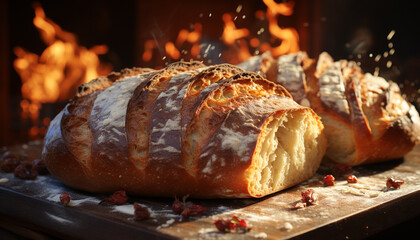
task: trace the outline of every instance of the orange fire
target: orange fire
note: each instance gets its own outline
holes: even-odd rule
[[[266,19],[268,20],[268,28],[272,41],[280,40],[281,44],[277,46],[273,46],[268,42],[261,42],[258,38],[254,37],[245,42],[250,33],[248,29],[237,29],[234,23],[232,16],[228,14],[223,14],[224,28],[223,34],[222,36],[224,43],[231,47],[230,49],[224,53],[226,60],[234,64],[244,61],[251,56],[248,45],[256,49],[258,54],[269,50],[274,57],[290,53],[298,52],[300,50],[299,45],[299,36],[297,32],[294,28],[281,28],[278,23],[277,17],[280,15],[289,16],[293,14],[294,1],[283,3],[277,3],[273,0],[263,0],[267,8],[265,15]],[[263,18],[264,14],[260,10],[255,13],[256,18]],[[257,32],[258,36],[264,31],[264,27]]]
[[[234,19],[231,14],[227,13],[224,14],[223,14],[222,18],[224,22],[224,28],[222,36],[223,42],[228,45],[230,45],[235,44],[236,40],[249,36],[250,32],[247,28],[237,29],[233,20]]]
[[[265,19],[267,22],[267,28],[261,28],[255,36],[248,28],[239,28],[235,25],[238,15],[226,13],[221,16],[224,24],[221,39],[228,48],[218,55],[223,61],[235,64],[245,61],[252,56],[251,50],[258,54],[268,51],[275,57],[282,55],[299,51],[299,36],[295,28],[280,28],[278,21],[278,15],[289,16],[293,14],[294,2],[277,3],[273,0],[262,0],[267,7],[266,11],[259,10],[255,12],[255,19]],[[164,51],[161,50],[165,55],[162,60],[170,59],[174,60],[178,60],[184,55],[193,59],[200,59],[200,46],[205,48],[202,50],[207,54],[209,44],[200,44],[202,33],[202,25],[197,22],[194,26],[194,31],[190,32],[184,29],[180,30],[177,39],[173,42],[169,41],[163,44],[156,40],[147,40],[144,44],[144,51],[142,56],[143,62],[150,62],[156,49],[163,45]],[[193,45],[191,49],[181,50],[185,41]],[[239,5],[236,14],[241,11],[243,5]],[[262,37],[264,32],[269,37]],[[276,46],[273,44],[277,42],[281,43]],[[262,41],[262,39],[268,39],[268,41]],[[205,53],[203,57],[207,57]]]
[[[280,15],[289,16],[293,14],[294,1],[291,1],[283,3],[277,3],[273,0],[263,0],[263,1],[270,11],[271,11],[276,15]]]
[[[45,12],[39,4],[34,4],[35,14],[33,22],[39,31],[42,39],[47,46],[43,53],[39,55],[27,51],[20,47],[14,49],[17,58],[14,62],[14,66],[22,81],[22,93],[23,99],[20,104],[22,111],[22,119],[30,119],[34,126],[39,125],[43,128],[34,127],[29,130],[31,137],[42,135],[50,120],[47,118],[39,120],[39,112],[43,103],[51,103],[59,101],[65,101],[72,97],[76,91],[77,86],[98,76],[107,74],[112,70],[111,66],[100,62],[98,55],[106,54],[108,50],[107,45],[98,45],[89,49],[83,46],[78,45],[76,36],[72,33],[66,31],[45,16]],[[267,7],[266,11],[259,10],[255,12],[255,19],[265,20],[267,25],[256,33],[246,28],[237,28],[235,23],[243,6],[238,6],[235,14],[226,13],[221,16],[224,24],[221,39],[224,45],[223,49],[208,43],[201,42],[203,34],[203,25],[198,22],[193,25],[190,30],[181,29],[174,41],[160,42],[156,39],[144,42],[144,51],[141,58],[145,62],[153,61],[162,63],[162,60],[196,59],[200,60],[207,57],[210,51],[216,51],[221,61],[236,64],[246,60],[254,54],[260,54],[266,51],[270,51],[274,57],[299,51],[299,36],[295,28],[280,28],[278,21],[278,15],[289,16],[293,14],[294,2],[277,3],[273,0],[262,0]],[[157,59],[155,53],[164,54]],[[277,47],[274,43],[280,43]]]
[[[39,31],[42,39],[47,46],[41,55],[29,52],[20,47],[15,47],[14,52],[17,57],[14,62],[14,68],[20,76],[22,80],[22,86],[21,90],[23,99],[20,105],[22,109],[22,119],[32,119],[33,125],[40,124],[39,119],[39,111],[43,103],[52,103],[58,101],[65,101],[74,96],[78,85],[110,72],[113,67],[100,62],[98,55],[107,53],[108,49],[106,45],[98,45],[88,49],[86,47],[78,45],[76,36],[69,32],[63,30],[55,23],[46,17],[45,12],[39,4],[34,4],[35,14],[33,22]],[[31,138],[41,133],[35,127],[30,130]],[[48,124],[50,119],[44,119],[42,124]]]
[[[292,15],[293,11],[294,2],[280,3],[276,3],[272,0],[264,0],[264,2],[268,8],[266,14],[269,24],[269,31],[273,37],[277,38],[282,41],[280,45],[276,47],[271,47],[271,54],[275,57],[286,54],[291,53],[297,52],[300,50],[299,45],[299,36],[297,32],[294,28],[281,28],[278,24],[277,16],[280,14],[287,16]]]
[[[164,49],[167,56],[174,60],[180,59],[182,55],[186,55],[186,57],[196,58],[200,53],[199,41],[201,40],[202,25],[199,23],[195,23],[192,32],[182,28],[179,32],[175,42],[168,41],[164,45]],[[155,40],[147,40],[144,44],[144,51],[142,57],[143,61],[147,62],[151,61],[153,54],[154,49],[157,49],[158,45],[157,45]],[[185,50],[186,47],[189,50]]]

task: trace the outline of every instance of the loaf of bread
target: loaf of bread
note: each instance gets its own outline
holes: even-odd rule
[[[346,60],[334,61],[331,56],[324,52],[316,59],[310,59],[303,51],[294,54],[284,55],[275,60],[269,56],[256,56],[240,65],[246,70],[252,70],[259,69],[269,80],[280,84],[285,87],[299,104],[310,107],[320,116],[325,128],[328,144],[325,161],[331,161],[352,166],[400,158],[410,151],[420,139],[420,120],[419,115],[414,106],[407,102],[401,95],[398,85],[391,81],[363,72],[355,62]],[[273,76],[272,71],[278,72]]]
[[[232,198],[261,197],[292,186],[310,178],[318,168],[327,148],[322,122],[316,113],[310,108],[297,104],[282,86],[264,79],[261,75],[228,64],[224,64],[207,67],[198,62],[177,62],[157,71],[149,69],[131,69],[99,78],[81,86],[77,95],[52,121],[45,138],[42,156],[52,174],[66,185],[91,192],[111,192],[122,189],[133,195],[170,197],[188,195],[203,198]]]

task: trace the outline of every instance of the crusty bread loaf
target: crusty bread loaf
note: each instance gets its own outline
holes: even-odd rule
[[[346,60],[334,61],[332,57],[326,53],[321,53],[317,59],[310,59],[304,52],[281,56],[270,65],[277,65],[277,76],[268,79],[283,85],[291,94],[296,101],[302,105],[309,106],[320,116],[325,127],[325,131],[328,141],[328,147],[325,160],[351,165],[364,164],[388,160],[402,157],[412,149],[420,140],[420,120],[419,115],[414,106],[404,100],[397,85],[380,77],[375,77],[368,73],[365,74],[355,62]],[[246,71],[249,64],[243,62]],[[259,61],[254,59],[249,61],[254,63]]]
[[[51,123],[44,141],[43,158],[52,174],[64,183],[75,188],[93,192],[111,192],[123,189],[130,194],[149,196],[179,196],[189,194],[194,197],[208,198],[223,197],[261,197],[294,185],[307,179],[315,173],[326,150],[326,142],[321,121],[312,109],[298,105],[283,87],[267,80],[256,73],[246,72],[235,66],[224,64],[207,67],[198,62],[178,62],[158,71],[143,69],[115,73],[82,86],[77,95]]]
[[[268,51],[260,55],[251,57],[246,61],[239,64],[237,66],[248,71],[259,73],[262,76],[267,79],[272,79],[276,78],[277,74],[277,66],[274,62],[274,60],[270,52]]]

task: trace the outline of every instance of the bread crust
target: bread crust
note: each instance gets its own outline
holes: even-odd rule
[[[269,79],[282,84],[291,93],[295,100],[306,106],[310,106],[322,118],[329,144],[325,160],[342,163],[352,166],[389,160],[402,157],[411,150],[420,139],[418,113],[414,107],[403,98],[397,85],[380,77],[375,77],[368,73],[365,74],[355,62],[343,60],[334,62],[333,58],[328,53],[323,52],[315,60],[309,58],[303,53],[280,56],[278,60],[278,75],[276,80]],[[307,99],[310,104],[304,104],[301,99]],[[299,73],[303,70],[304,74],[299,78]],[[245,63],[241,66],[251,66]],[[292,74],[283,74],[288,72]]]
[[[298,52],[298,53],[280,56],[277,60],[276,64],[277,68],[277,72],[275,77],[273,81],[277,82],[286,88],[290,93],[295,101],[301,105],[308,106],[308,102],[306,94],[307,91],[306,80],[303,68],[302,69],[303,60],[307,58],[306,53],[302,52]]]
[[[276,78],[277,74],[277,66],[274,59],[269,51],[267,51],[260,55],[255,56],[251,57],[246,61],[237,65],[239,67],[247,71],[254,72],[258,73],[259,74],[263,77],[271,81],[275,82],[274,79]]]
[[[267,97],[273,95],[291,97],[289,93],[282,87],[264,79],[258,74],[250,72],[245,72],[236,75],[229,79],[220,81],[213,85],[208,87],[208,91],[203,91],[200,99],[191,110],[196,113],[186,128],[185,139],[183,139],[182,157],[184,164],[187,168],[190,175],[196,177],[200,171],[197,167],[197,160],[204,146],[206,146],[214,134],[224,121],[231,111],[255,99],[262,97]]]
[[[42,153],[42,157],[46,162],[49,172],[61,181],[72,187],[75,187],[84,190],[94,189],[96,187],[95,180],[90,178],[88,169],[78,161],[74,155],[69,151],[65,142],[61,135],[61,129],[60,124],[63,114],[63,109],[51,122],[44,140],[44,145]]]
[[[80,189],[93,192],[111,192],[123,189],[129,194],[151,196],[169,196],[189,194],[194,197],[212,198],[217,197],[259,197],[278,190],[250,193],[249,187],[251,179],[243,176],[253,161],[253,152],[260,137],[264,136],[261,127],[267,119],[273,119],[273,114],[281,114],[291,104],[291,109],[304,109],[293,102],[289,93],[281,86],[265,79],[256,73],[244,72],[239,68],[227,64],[209,67],[205,67],[200,63],[176,63],[160,71],[126,76],[116,73],[83,86],[79,95],[73,99],[52,123],[47,133],[43,155],[53,175],[67,185]],[[206,170],[214,161],[207,162],[202,152],[209,148],[222,157],[235,155],[230,164],[238,167],[230,173],[220,170],[225,174],[238,177],[237,181],[242,181],[241,187],[234,191],[227,190],[233,180],[227,176],[219,185],[220,178],[212,180],[205,176]],[[221,131],[226,131],[228,125],[239,135],[249,138],[249,144],[244,145],[242,149],[226,149],[232,139],[227,134],[220,147],[214,148],[216,138],[224,137]],[[186,146],[195,146],[192,164],[184,159],[183,151]],[[188,141],[193,134],[200,135],[195,143]],[[145,150],[145,155],[136,155],[137,150]],[[213,185],[212,191],[206,188]]]
[[[229,78],[244,71],[240,68],[229,64],[219,64],[221,65],[212,66],[205,69],[191,79],[191,80],[188,84],[185,95],[182,101],[181,112],[181,141],[185,140],[186,127],[191,121],[195,114],[197,106],[197,103],[201,102],[216,85],[215,83],[221,80]],[[211,88],[210,85],[214,85]]]
[[[131,76],[154,72],[150,69],[140,68],[135,68],[131,69],[124,69],[120,72],[113,72],[106,76],[95,79],[90,82],[83,84],[78,88],[78,92],[65,108],[61,114],[57,116],[56,124],[60,130],[61,139],[57,139],[53,145],[54,147],[50,147],[43,152],[43,158],[48,159],[50,163],[48,164],[50,171],[62,181],[68,183],[72,186],[81,186],[81,189],[86,190],[95,189],[100,192],[107,191],[109,189],[106,185],[102,185],[99,181],[101,179],[93,164],[92,148],[94,144],[90,122],[90,117],[96,98],[100,92],[122,79]],[[54,127],[50,127],[49,130],[58,134],[58,130],[54,130]],[[74,169],[77,171],[72,173],[67,169]],[[45,146],[52,145],[46,143]]]
[[[194,70],[206,67],[200,62],[176,62],[161,70],[135,89],[133,94],[128,104],[126,116],[128,147],[130,159],[139,170],[144,171],[148,164],[149,146],[149,141],[151,114],[153,108],[155,104],[155,101],[161,92],[165,90],[171,78],[180,73]],[[141,125],[137,124],[141,122]]]
[[[319,123],[318,127],[323,128],[318,116],[310,109],[296,104],[290,97],[262,97],[239,107],[231,112],[203,150],[199,157],[198,163],[198,167],[200,186],[208,191],[205,194],[214,197],[260,197],[292,186],[307,179],[313,175],[318,168],[326,149],[326,140],[323,134],[320,135],[320,152],[316,161],[308,161],[304,171],[299,172],[298,176],[291,179],[284,185],[276,189],[267,189],[267,192],[256,191],[252,189],[252,175],[257,167],[257,154],[261,151],[257,147],[261,147],[260,142],[265,131],[264,129],[274,116],[280,116],[297,112],[308,112]]]

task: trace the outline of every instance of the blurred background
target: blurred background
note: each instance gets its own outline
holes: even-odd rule
[[[416,7],[405,1],[378,0],[370,1],[355,0],[343,1],[330,0],[260,1],[229,1],[223,0],[201,1],[138,1],[134,0],[118,1],[25,1],[4,0],[0,4],[0,146],[19,144],[42,139],[51,120],[75,94],[77,87],[82,83],[110,72],[133,66],[160,68],[173,61],[196,59],[211,64],[226,62],[236,64],[252,56],[268,51],[277,56],[301,50],[307,52],[310,57],[315,58],[324,50],[337,59],[348,59],[356,61],[365,71],[398,82],[406,98],[420,109],[420,47],[418,43],[420,31]]]

